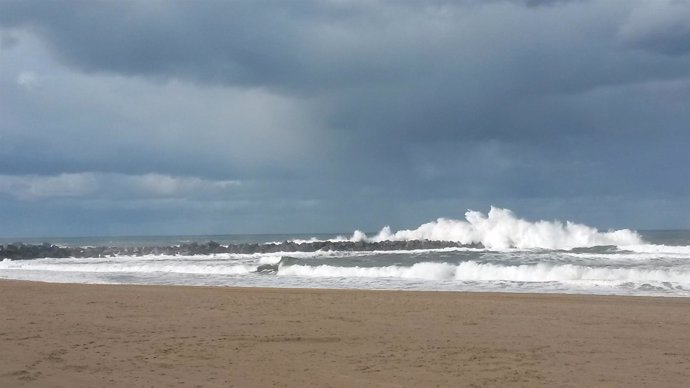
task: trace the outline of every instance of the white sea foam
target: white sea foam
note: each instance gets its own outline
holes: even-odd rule
[[[455,265],[444,263],[418,263],[408,267],[402,266],[368,267],[344,267],[325,265],[316,266],[294,265],[281,266],[278,272],[278,276],[325,277],[400,278],[405,279],[440,280],[473,281],[551,282],[592,281],[617,282],[621,283],[630,282],[669,282],[685,284],[690,284],[690,270],[592,267],[569,264],[558,265],[546,264],[506,266],[469,261]]]
[[[659,245],[651,244],[640,244],[634,245],[625,246],[624,249],[637,253],[656,254],[666,256],[684,256],[690,258],[690,246]]]
[[[523,249],[537,248],[544,249],[567,249],[608,245],[625,246],[642,244],[642,240],[638,233],[629,229],[601,232],[595,228],[571,222],[543,221],[530,222],[516,217],[511,210],[492,207],[487,215],[472,210],[465,213],[466,220],[455,220],[443,218],[422,225],[416,229],[392,232],[389,226],[383,228],[377,235],[370,237],[360,231],[355,231],[350,241],[393,241],[426,240],[452,241],[464,244],[482,243],[486,248],[500,250],[512,248]]]
[[[118,262],[72,263],[47,262],[36,260],[17,261],[5,260],[0,263],[0,269],[7,270],[41,271],[60,272],[101,273],[155,273],[159,272],[166,273],[189,274],[224,275],[236,275],[247,274],[256,270],[257,266],[243,264],[227,265],[207,265],[198,263],[178,262],[167,263],[153,262],[134,262],[130,263]]]
[[[402,241],[423,239],[456,241],[463,244],[480,243],[485,247],[459,247],[411,250],[282,252],[242,254],[226,253],[203,255],[122,255],[109,257],[73,258],[49,258],[26,260],[0,259],[0,278],[58,282],[97,283],[173,284],[226,286],[297,287],[471,291],[550,292],[674,296],[690,296],[690,246],[654,245],[643,241],[637,233],[629,230],[602,232],[584,225],[555,221],[525,221],[514,216],[509,210],[494,208],[487,214],[468,212],[465,220],[442,219],[423,225],[416,229],[394,232],[387,228],[370,237],[358,231],[351,237],[343,237],[340,241]],[[650,241],[683,241],[676,234],[673,240],[665,237]]]
[[[413,279],[440,280],[452,278],[456,267],[449,264],[441,263],[418,263],[408,267],[396,266],[374,267],[344,267],[325,265],[315,266],[295,265],[279,266],[278,276],[324,277],[353,277],[376,278],[394,278]]]

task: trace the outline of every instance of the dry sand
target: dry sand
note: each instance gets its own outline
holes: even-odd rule
[[[420,292],[309,290],[47,284],[0,280],[0,386],[65,387],[125,386],[346,387],[454,387],[463,386],[556,387],[611,386],[686,387],[690,384],[690,299],[586,296]]]

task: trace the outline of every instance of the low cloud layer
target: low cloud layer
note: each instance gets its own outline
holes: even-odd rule
[[[0,0],[0,209],[8,214],[25,214],[31,221],[0,223],[0,234],[118,233],[130,227],[141,233],[157,233],[161,225],[175,233],[198,232],[348,231],[355,228],[410,227],[440,216],[459,217],[467,207],[482,210],[493,204],[514,209],[520,216],[571,219],[604,227],[690,227],[690,185],[683,172],[688,163],[690,82],[690,7],[685,1],[509,0],[483,1],[423,1],[191,2],[125,1],[117,2]],[[84,226],[62,224],[73,212],[84,213]],[[110,222],[107,215],[134,209],[124,219]],[[221,189],[218,182],[242,182]]]
[[[238,181],[215,181],[202,179],[194,177],[178,177],[156,174],[133,175],[113,174],[81,173],[63,173],[58,175],[48,176],[28,175],[30,176],[0,175],[0,193],[8,195],[20,201],[33,201],[58,198],[106,198],[127,200],[145,198],[225,198],[232,197],[234,190],[242,184]]]

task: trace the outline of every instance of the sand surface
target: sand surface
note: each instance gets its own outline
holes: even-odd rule
[[[335,387],[491,387],[498,386],[521,387],[611,387],[615,386],[686,387],[690,384],[690,299],[508,294],[262,289],[48,284],[0,280],[0,386],[63,387],[134,386]]]

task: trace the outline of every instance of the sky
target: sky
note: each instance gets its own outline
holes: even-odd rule
[[[486,212],[491,205],[511,209],[523,219],[570,220],[602,228],[690,228],[690,0],[468,0],[176,1],[0,0],[0,237],[262,233],[305,233],[410,228],[439,217],[462,218],[467,208]]]

